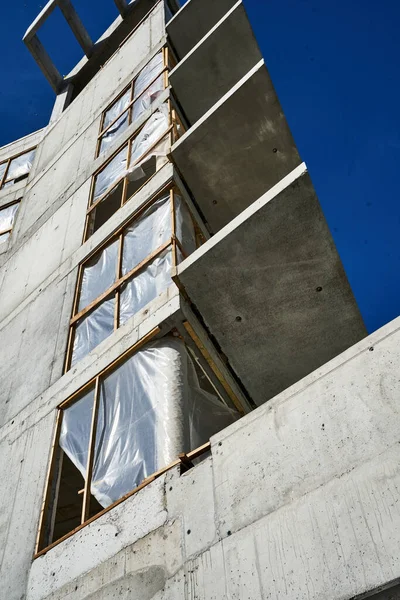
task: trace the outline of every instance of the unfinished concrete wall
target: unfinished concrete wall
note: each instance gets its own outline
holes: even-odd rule
[[[398,319],[360,343],[212,439],[212,456],[181,477],[172,471],[32,563],[27,594],[29,600],[139,598],[144,599],[223,599],[258,600],[262,598],[343,600],[364,595],[400,578],[400,510],[397,498],[399,484],[399,399],[400,387],[397,371],[399,357],[400,323]],[[390,600],[390,590],[377,597]]]

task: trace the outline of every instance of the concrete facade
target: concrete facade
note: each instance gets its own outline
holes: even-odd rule
[[[0,208],[21,197],[21,203],[10,238],[0,249],[0,600],[115,599],[172,600],[347,599],[376,594],[378,600],[398,598],[400,523],[398,495],[399,398],[398,355],[400,324],[397,320],[368,338],[330,234],[288,128],[241,2],[190,0],[168,22],[166,1],[139,0],[130,7],[118,1],[122,14],[69,76],[76,91],[61,91],[48,127],[0,149],[0,162],[37,144],[37,153],[28,178],[0,191]],[[221,397],[237,400],[246,416],[211,438],[211,453],[183,475],[177,466],[34,560],[35,549],[58,406],[155,329],[158,337],[176,331],[190,348],[189,326],[202,350],[199,363]],[[197,218],[204,244],[177,267],[175,281],[65,373],[64,366],[79,266],[127,223],[150,199],[173,182]],[[188,129],[170,149],[169,160],[87,240],[84,236],[89,197],[95,172],[169,100]],[[170,86],[97,158],[95,153],[103,112],[166,43],[176,54],[176,66],[170,71]],[[297,229],[292,225],[292,245],[281,244],[279,252],[301,287],[304,277],[303,263],[309,261],[311,288],[326,287],[328,293],[309,298],[305,292],[272,335],[268,320],[249,300],[255,288],[268,299],[270,311],[279,311],[285,303],[293,305],[294,291],[279,288],[271,301],[271,281],[263,267],[274,252],[272,238],[297,205],[297,216],[308,215]],[[248,297],[237,294],[232,315],[216,295],[216,281],[233,300],[218,262],[237,272],[231,285],[248,288]],[[294,173],[307,179],[308,196],[295,188],[284,201],[285,182]],[[231,327],[231,317],[239,315],[250,332],[264,331],[253,343]],[[312,245],[320,254],[310,258],[301,243],[306,223],[313,225]],[[242,57],[231,72],[224,58],[234,41]],[[252,285],[241,280],[250,261],[260,266]],[[296,348],[303,346],[308,359],[293,369]],[[239,248],[242,262],[229,261],[232,248]],[[290,326],[289,320],[305,319],[299,328]],[[311,198],[308,212],[304,214],[304,197]],[[198,273],[214,273],[209,282]],[[270,366],[275,342],[276,362]],[[214,56],[217,60],[214,71],[209,71]],[[254,348],[263,359],[256,362]],[[194,99],[202,87],[205,95]]]

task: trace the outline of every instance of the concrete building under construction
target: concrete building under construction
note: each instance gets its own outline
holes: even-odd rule
[[[380,600],[400,599],[400,430],[399,319],[368,336],[308,173],[298,153],[241,0],[189,0],[181,8],[176,0],[114,0],[121,15],[94,44],[70,0],[51,0],[25,33],[24,41],[56,94],[49,125],[0,149],[0,600],[196,600],[341,600],[370,597]],[[40,29],[54,10],[61,11],[85,54],[69,75],[63,78],[40,40]]]

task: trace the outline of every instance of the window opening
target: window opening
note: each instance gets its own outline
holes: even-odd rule
[[[230,408],[217,397],[213,388],[200,377],[191,353],[177,333],[154,340],[160,330],[157,328],[129,351],[92,380],[59,407],[52,453],[41,515],[37,546],[37,553],[79,528],[170,468],[178,464],[190,464],[191,458],[197,456],[196,451],[189,456],[191,449],[207,442],[210,437],[239,418],[240,413]]]
[[[122,148],[116,151],[93,177],[84,237],[85,241],[96,231],[122,206],[135,195],[152,176],[169,160],[167,156],[173,142],[177,140],[183,132],[183,125],[169,100],[158,108]]]
[[[200,229],[178,189],[171,183],[166,188],[138,209],[131,222],[116,232],[108,243],[80,266],[73,314],[70,323],[70,332],[66,362],[67,370],[83,358],[108,336],[131,317],[142,309],[172,284],[171,275],[172,268],[194,251],[204,241]]]
[[[0,208],[0,244],[8,240],[8,239],[11,234],[15,220],[16,214],[19,208],[20,198],[16,201],[8,204]]]
[[[99,136],[96,148],[96,157],[107,150],[111,145],[127,128],[130,124],[139,119],[142,115],[168,86],[168,73],[175,63],[169,48],[165,47],[154,56],[110,106],[104,112],[102,116]]]
[[[21,180],[27,178],[31,169],[36,151],[36,147],[25,152],[10,158],[6,161],[0,164],[0,189],[6,188]]]

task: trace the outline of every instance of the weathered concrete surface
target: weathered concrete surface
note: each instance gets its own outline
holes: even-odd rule
[[[174,16],[167,25],[167,33],[178,56],[181,59],[192,49],[227,12],[235,4],[236,0],[203,0],[200,2],[197,0],[189,0]]]
[[[263,61],[261,61],[229,92],[192,127],[180,139],[172,148],[172,157],[214,233],[220,229],[296,167],[301,161]]]
[[[262,197],[178,266],[176,279],[184,288],[192,303],[197,309],[254,401],[260,405],[364,337],[366,331],[304,163]]]
[[[400,484],[399,460],[400,384],[397,368],[399,357],[400,323],[399,319],[364,340],[212,439],[212,456],[181,477],[175,469],[32,564],[26,600],[97,599],[102,600],[140,598],[160,600],[257,600],[264,598],[291,600],[343,600],[362,597],[400,578],[400,504],[397,497]],[[378,595],[379,600],[390,600],[398,590],[394,588]]]
[[[169,77],[174,93],[182,108],[189,123],[193,124],[201,117],[224,95],[261,60],[262,56],[250,25],[242,2],[238,2],[223,18],[186,56],[171,72]]]

